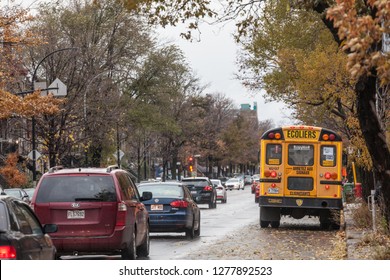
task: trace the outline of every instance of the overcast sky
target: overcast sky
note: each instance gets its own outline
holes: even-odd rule
[[[237,107],[244,103],[249,104],[253,107],[254,102],[257,102],[259,120],[273,119],[275,125],[290,124],[290,116],[284,104],[273,102],[269,103],[265,103],[260,91],[256,93],[250,91],[243,87],[239,80],[235,79],[235,74],[238,73],[238,67],[235,62],[236,62],[238,47],[235,43],[232,34],[234,26],[232,24],[227,26],[212,26],[205,24],[200,27],[201,33],[199,42],[195,40],[190,42],[180,37],[180,28],[176,27],[171,27],[164,29],[160,32],[162,40],[173,41],[182,49],[191,67],[204,84],[208,84],[209,86],[206,92],[211,93],[219,92],[232,99]]]
[[[265,103],[260,91],[256,93],[250,92],[241,85],[240,81],[236,80],[233,75],[238,72],[238,68],[235,62],[238,48],[233,39],[231,34],[234,28],[233,24],[222,26],[212,26],[205,24],[201,26],[201,32],[200,41],[189,42],[179,36],[180,32],[180,27],[171,27],[159,30],[162,42],[173,42],[182,49],[190,66],[201,80],[202,85],[209,85],[205,93],[221,93],[233,100],[238,109],[242,103],[249,104],[253,107],[254,102],[257,102],[258,116],[260,121],[268,119],[272,119],[275,125],[291,124],[289,112],[283,104],[274,102],[269,103]],[[38,2],[48,1],[50,0],[16,0],[15,3],[22,3],[25,7]],[[13,1],[10,0],[0,0],[3,5]]]

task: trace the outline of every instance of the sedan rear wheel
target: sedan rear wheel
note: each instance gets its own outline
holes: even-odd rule
[[[195,218],[193,218],[193,222],[191,228],[188,229],[188,227],[185,232],[187,238],[189,239],[193,239],[195,236]]]
[[[200,222],[200,217],[199,215],[198,227],[195,231],[195,237],[199,237],[200,235],[200,231],[201,227]]]

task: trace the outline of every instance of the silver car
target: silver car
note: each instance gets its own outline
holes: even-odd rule
[[[244,190],[245,187],[244,182],[242,178],[231,178],[225,184],[227,189],[231,190],[235,189],[240,190],[240,189]]]
[[[221,180],[217,179],[211,179],[211,181],[216,190],[217,194],[217,200],[223,202],[221,203],[226,203],[227,201],[227,193],[225,188],[222,184]]]

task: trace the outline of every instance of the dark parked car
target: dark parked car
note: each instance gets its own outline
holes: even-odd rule
[[[0,195],[0,259],[31,260],[46,260],[55,259],[56,249],[50,237],[47,233],[52,233],[57,230],[57,226],[52,224],[48,224],[42,227],[38,219],[28,204],[14,197],[6,195]]]
[[[24,189],[20,188],[10,188],[8,189],[4,189],[3,192],[10,196],[12,196],[16,198],[20,199],[28,203],[30,202],[30,198],[29,196]]]
[[[189,177],[185,178],[182,178],[182,182],[187,186],[191,193],[192,197],[197,204],[208,204],[210,209],[211,208],[216,208],[217,206],[217,195],[216,190],[213,185],[209,178],[205,177]]]
[[[156,182],[152,183],[141,183],[138,187],[140,192],[148,191],[153,193],[153,197],[151,200],[143,201],[149,213],[150,219],[150,232],[185,232],[186,236],[190,238],[193,238],[200,235],[200,212],[199,208],[192,198],[190,192],[187,187],[180,182]]]
[[[149,215],[142,201],[149,200],[153,197],[150,192],[145,192],[140,196],[138,190],[127,171],[113,167],[105,168],[52,169],[43,175],[36,188],[31,205],[43,224],[49,224],[54,223],[58,225],[58,231],[51,235],[53,241],[57,249],[58,256],[73,254],[121,254],[123,259],[133,259],[137,257],[146,257],[149,253]]]

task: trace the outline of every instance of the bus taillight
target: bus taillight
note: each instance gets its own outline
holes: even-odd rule
[[[271,172],[267,170],[265,171],[264,172],[264,176],[266,177],[270,177],[271,176]]]
[[[331,174],[328,172],[325,173],[325,178],[328,179],[332,178],[331,177]]]
[[[268,138],[271,139],[281,139],[281,133],[278,132],[274,133],[276,132],[271,132],[268,134]]]
[[[323,134],[322,137],[323,140],[326,141],[331,140],[329,141],[334,141],[336,138],[337,137],[333,134]]]
[[[274,178],[277,177],[277,172],[276,171],[272,171],[270,174],[270,176]]]

